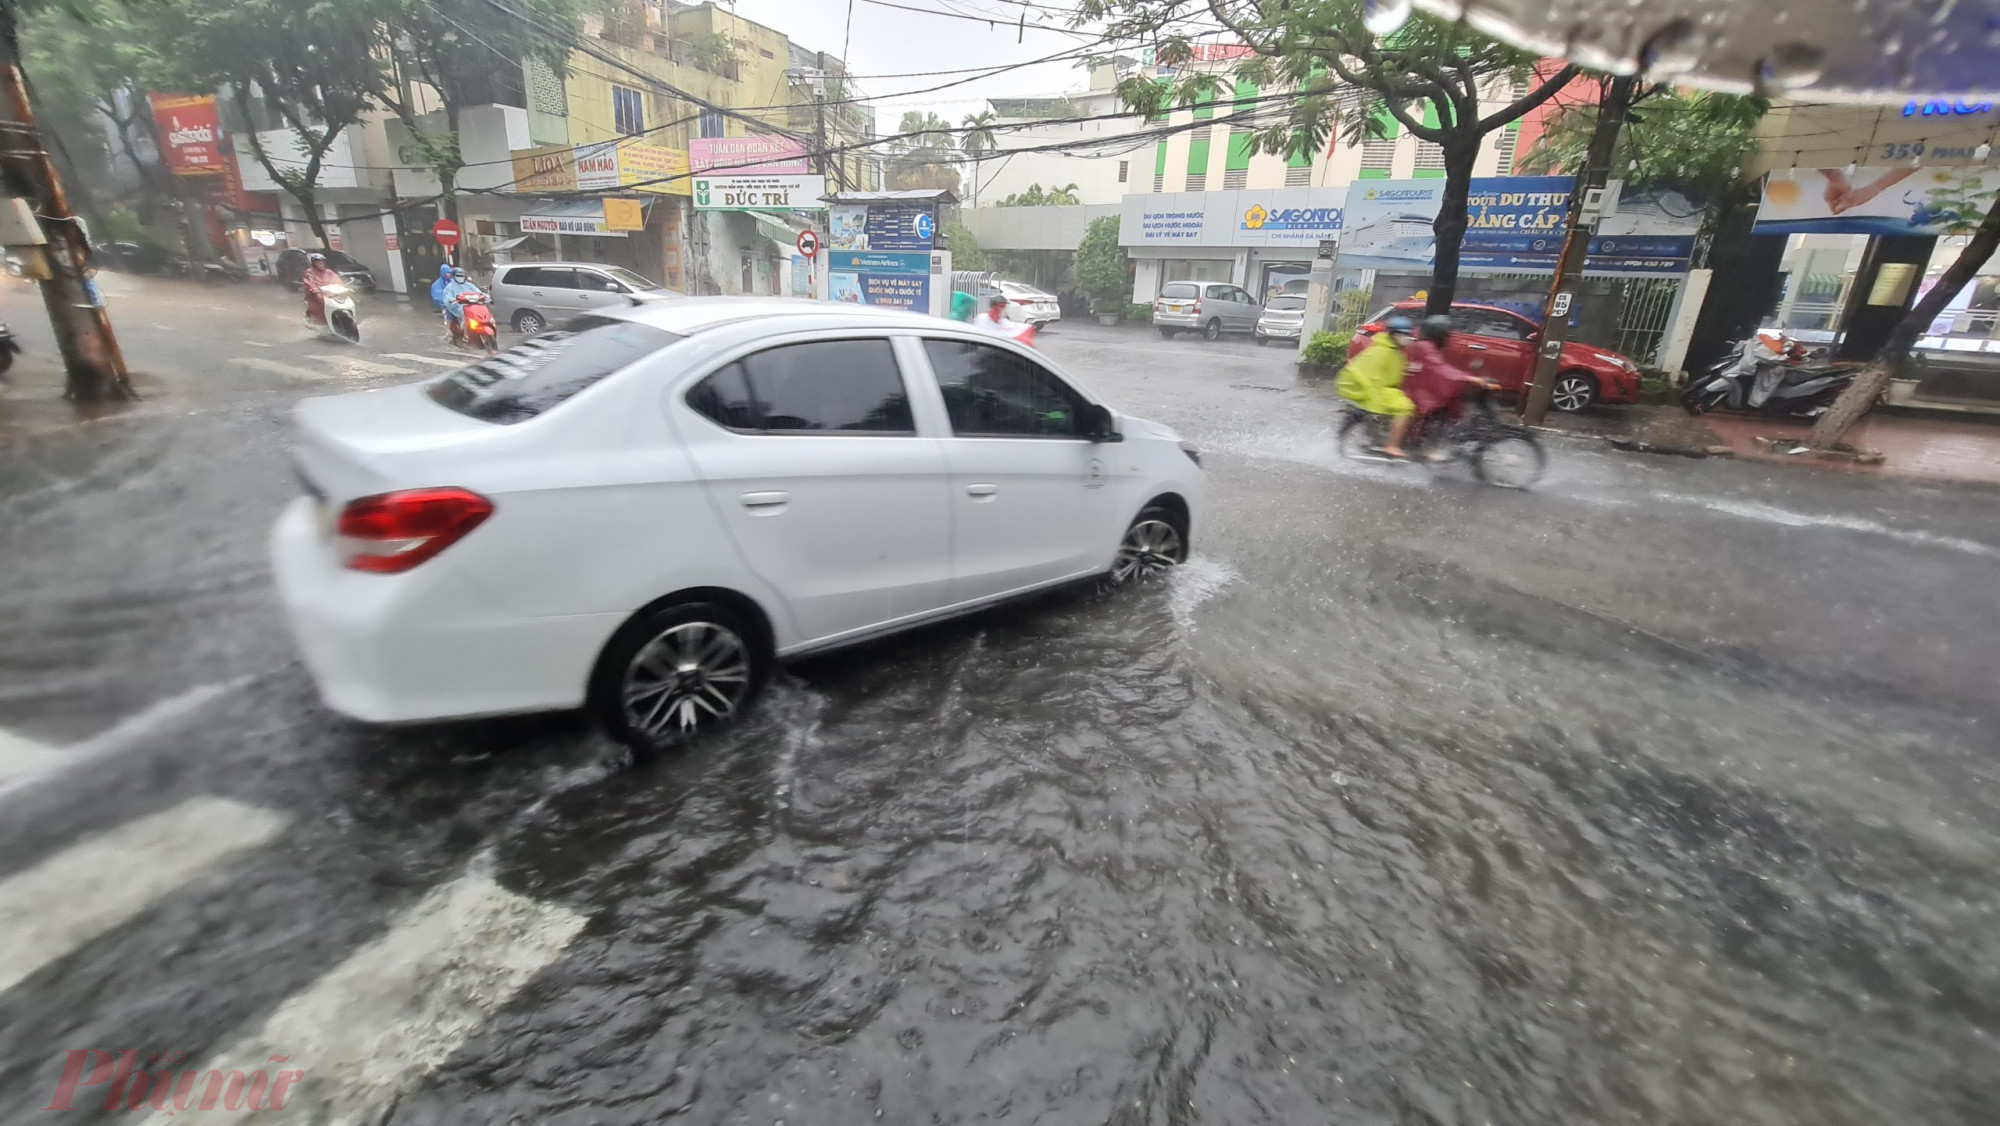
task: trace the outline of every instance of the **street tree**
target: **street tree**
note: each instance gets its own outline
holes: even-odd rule
[[[1610,159],[1611,176],[1624,180],[1627,189],[1668,189],[1705,202],[1726,198],[1753,181],[1743,175],[1744,160],[1758,148],[1754,130],[1770,106],[1763,98],[1681,90],[1658,84],[1644,87],[1635,98]],[[1521,159],[1522,170],[1538,174],[1572,173],[1583,167],[1597,121],[1601,95],[1594,100],[1565,102],[1562,98],[1546,123],[1544,133]],[[1572,89],[1594,85],[1587,80],[1573,84]],[[1600,92],[1607,78],[1593,82]]]
[[[953,164],[957,157],[956,132],[947,121],[934,113],[921,111],[906,111],[900,120],[897,134],[886,143],[890,153],[886,175],[888,186],[893,189],[942,189],[957,192],[960,186],[960,178]]]
[[[1218,28],[1230,32],[1254,54],[1234,68],[1235,76],[1265,89],[1289,89],[1283,113],[1258,105],[1237,110],[1266,125],[1249,133],[1255,150],[1290,155],[1319,152],[1337,130],[1349,144],[1386,136],[1392,123],[1440,149],[1446,176],[1434,229],[1436,245],[1427,311],[1446,311],[1455,296],[1461,244],[1467,227],[1470,180],[1483,140],[1549,100],[1579,73],[1573,65],[1538,75],[1536,55],[1499,43],[1460,23],[1417,14],[1391,28],[1378,15],[1399,6],[1357,0],[1081,0],[1079,20],[1106,20],[1105,40],[1152,42],[1160,65],[1182,67],[1182,76],[1164,83],[1135,74],[1118,86],[1124,102],[1151,115],[1223,96],[1223,74],[1189,68],[1195,36]]]
[[[1079,185],[1074,183],[1045,190],[1037,181],[1024,191],[1010,194],[995,204],[1001,207],[1057,206],[1075,205],[1080,203]]]
[[[987,260],[982,246],[972,232],[961,223],[954,222],[945,225],[946,242],[952,254],[952,265],[955,270],[981,271],[987,269]]]
[[[176,51],[204,86],[226,88],[236,112],[246,125],[245,139],[255,160],[285,192],[298,201],[319,244],[328,244],[326,223],[317,199],[328,156],[343,131],[359,123],[387,83],[387,66],[374,49],[377,26],[366,11],[331,3],[299,3],[295,0],[220,0],[214,3],[188,4],[168,49]],[[295,138],[297,153],[271,150],[259,127],[285,129]]]
[[[960,141],[961,150],[972,160],[972,204],[977,207],[980,162],[999,147],[992,125],[997,119],[992,110],[983,110],[975,114],[967,114],[962,121],[962,126],[965,131]]]
[[[1102,216],[1090,222],[1073,258],[1076,288],[1090,299],[1094,312],[1103,314],[1121,310],[1129,300],[1131,285],[1126,251],[1120,242],[1119,219],[1115,216]]]
[[[580,32],[587,0],[512,0],[504,7],[477,0],[376,0],[377,52],[392,62],[378,98],[402,123],[419,158],[440,181],[440,213],[456,219],[457,177],[464,164],[459,140],[461,112],[469,106],[514,100],[519,94],[511,90],[525,60],[537,59],[560,77],[565,73],[568,45]],[[428,119],[427,106],[438,105],[438,118]]]

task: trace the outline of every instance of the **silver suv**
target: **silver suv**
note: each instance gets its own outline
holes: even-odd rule
[[[1163,285],[1153,306],[1153,321],[1163,338],[1171,339],[1177,331],[1198,331],[1208,340],[1218,339],[1224,332],[1252,333],[1262,310],[1248,293],[1232,283],[1177,281]]]
[[[494,317],[528,336],[540,333],[551,324],[565,322],[580,313],[629,306],[635,302],[670,299],[683,296],[620,266],[583,262],[517,263],[496,267],[491,291]]]

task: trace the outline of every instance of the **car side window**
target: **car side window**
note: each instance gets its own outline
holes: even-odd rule
[[[579,288],[576,279],[576,271],[572,269],[563,269],[543,267],[539,269],[537,284],[544,288],[573,289]]]
[[[623,292],[622,287],[603,274],[587,270],[580,270],[576,272],[579,289],[601,292]]]
[[[1525,339],[1527,331],[1518,320],[1503,314],[1479,310],[1461,311],[1465,332],[1484,337],[1515,340]]]
[[[755,353],[710,375],[690,390],[685,400],[691,409],[733,430],[768,433],[915,435],[915,425],[906,389],[889,342],[885,339],[819,341],[777,347]]]
[[[943,395],[954,435],[962,437],[1084,438],[1082,410],[1087,401],[1068,384],[1029,359],[999,347],[961,340],[925,339],[924,346]]]
[[[1251,297],[1248,292],[1239,287],[1232,290],[1233,298],[1240,303],[1249,304],[1256,304],[1255,299]]]
[[[513,267],[508,269],[501,280],[501,284],[526,287],[541,285],[540,278],[541,270],[537,267],[527,267]]]

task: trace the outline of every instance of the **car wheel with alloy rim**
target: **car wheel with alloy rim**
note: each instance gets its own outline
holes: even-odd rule
[[[1165,573],[1185,561],[1187,553],[1187,538],[1184,521],[1167,507],[1156,505],[1143,510],[1130,526],[1121,541],[1108,581],[1114,587],[1125,586]]]
[[[1584,372],[1569,371],[1560,373],[1557,377],[1551,399],[1551,404],[1555,409],[1569,413],[1581,412],[1595,402],[1598,392],[1596,381]]]
[[[1204,327],[1202,331],[1203,338],[1210,341],[1218,340],[1222,334],[1222,324],[1219,318],[1210,320]]]
[[[514,319],[514,327],[522,334],[531,336],[540,334],[546,327],[546,322],[542,315],[533,310],[524,310],[516,315]]]
[[[606,646],[591,679],[587,706],[598,724],[610,735],[639,750],[659,750],[681,745],[703,732],[729,723],[749,707],[768,676],[770,661],[760,634],[738,611],[719,603],[699,601],[676,604],[643,613],[624,626]]]

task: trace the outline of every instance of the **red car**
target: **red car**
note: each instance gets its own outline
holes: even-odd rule
[[[1456,302],[1450,311],[1455,328],[1445,348],[1447,359],[1468,371],[1497,381],[1505,392],[1520,392],[1532,377],[1540,332],[1538,324],[1508,309],[1486,305]],[[1639,400],[1641,374],[1630,359],[1609,350],[1575,342],[1564,342],[1552,402],[1555,409],[1573,413],[1596,403],[1629,404]],[[1357,330],[1348,352],[1350,360],[1362,350],[1392,312],[1402,314],[1421,324],[1424,306],[1420,301],[1404,301],[1382,310]]]

